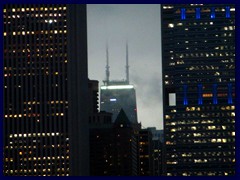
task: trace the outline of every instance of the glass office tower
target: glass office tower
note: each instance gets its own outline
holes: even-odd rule
[[[88,83],[87,72],[87,46],[86,23],[86,5],[30,4],[7,4],[3,6],[3,17],[4,61],[4,169],[4,175],[18,176],[19,175],[63,176],[72,175],[88,175],[88,117],[86,104]]]
[[[136,95],[134,86],[124,81],[110,81],[107,85],[101,86],[101,97],[100,95],[101,102],[100,107],[101,111],[104,111],[112,113],[112,120],[113,122],[117,119],[116,118],[122,108],[125,112],[131,123],[137,124],[138,123],[137,118],[137,112]]]
[[[173,176],[177,175],[181,176],[196,175],[235,175],[235,9],[234,5],[228,4],[173,4],[165,4],[161,6],[162,42],[163,85],[165,147],[165,167],[164,171],[165,175]]]

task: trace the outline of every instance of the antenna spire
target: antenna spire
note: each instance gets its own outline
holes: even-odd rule
[[[106,45],[106,81],[105,82],[107,86],[109,84],[110,70],[109,71],[110,68],[109,63],[109,59],[108,46],[108,42]]]
[[[126,42],[126,80],[129,85],[129,70],[128,57],[128,42]]]

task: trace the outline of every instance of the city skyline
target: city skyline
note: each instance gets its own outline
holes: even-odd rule
[[[161,69],[161,65],[160,22],[160,6],[146,4],[142,5],[137,4],[131,5],[91,5],[87,5],[88,31],[88,75],[90,79],[95,79],[99,81],[99,85],[103,85],[103,82],[106,78],[105,74],[106,58],[106,45],[108,42],[109,51],[110,80],[120,80],[125,79],[126,43],[128,40],[129,51],[130,83],[134,85],[136,90],[138,121],[141,122],[143,127],[156,127],[159,129],[163,129],[162,102],[162,98],[160,94],[162,86],[161,83],[162,74],[160,70]]]
[[[174,4],[152,5],[148,4],[120,5],[109,4],[105,5],[47,4],[5,4],[3,8],[3,39],[4,51],[3,76],[4,80],[3,159],[3,174],[9,176],[86,176],[90,175],[145,176],[159,175],[170,176],[230,176],[236,174],[236,152],[235,107],[236,103],[235,76],[235,44],[235,4]]]

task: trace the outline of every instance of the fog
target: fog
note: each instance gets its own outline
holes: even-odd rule
[[[102,81],[106,78],[105,74],[106,58],[106,43],[108,43],[109,51],[110,80],[120,80],[126,78],[125,72],[126,52],[126,43],[128,40],[129,54],[130,78],[130,83],[135,86],[137,98],[138,121],[141,122],[143,127],[157,127],[157,129],[163,129],[162,100],[162,83],[161,60],[161,42],[160,19],[160,5],[152,4],[149,5],[145,4],[140,5],[134,4],[122,5],[108,5],[100,4],[96,5],[90,4],[87,8],[88,34],[88,70],[89,78],[93,80],[98,80],[100,85],[103,85]]]

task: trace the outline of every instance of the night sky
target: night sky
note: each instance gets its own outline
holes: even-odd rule
[[[159,129],[163,129],[162,100],[162,88],[161,55],[161,42],[160,19],[160,5],[154,4],[149,5],[145,4],[141,5],[133,4],[135,5],[107,5],[100,4],[96,5],[90,4],[87,8],[88,34],[88,70],[89,78],[93,80],[98,80],[100,85],[105,78],[106,54],[106,44],[108,41],[109,50],[110,80],[121,80],[126,78],[125,72],[126,50],[126,41],[128,41],[129,51],[130,79],[130,83],[134,85],[136,89],[137,99],[138,121],[142,123],[143,127],[156,127]]]

